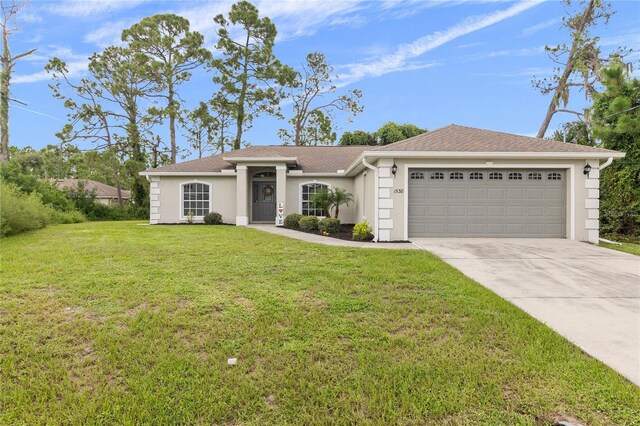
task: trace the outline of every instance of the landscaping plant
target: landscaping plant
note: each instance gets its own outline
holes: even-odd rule
[[[370,226],[366,220],[362,222],[358,223],[354,226],[352,235],[354,240],[364,240],[368,238],[371,234],[373,230],[371,226]]]
[[[340,232],[341,228],[341,223],[339,219],[327,217],[320,220],[318,224],[318,229],[324,234],[329,234],[336,233]]]
[[[291,214],[290,214],[285,217],[283,226],[286,228],[291,229],[298,229],[300,220],[304,217],[302,214],[297,213],[293,213]]]
[[[222,216],[220,213],[216,212],[211,212],[207,214],[206,214],[203,219],[204,223],[210,225],[218,225],[223,223],[222,220]]]
[[[317,230],[319,225],[319,221],[318,217],[314,216],[305,216],[300,219],[299,224],[299,228],[304,231],[312,231]]]

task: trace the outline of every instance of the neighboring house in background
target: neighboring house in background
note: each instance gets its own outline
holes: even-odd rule
[[[286,214],[321,215],[321,209],[315,209],[310,197],[324,188],[341,187],[354,195],[354,202],[339,213],[342,223],[353,223],[366,220],[373,226],[376,241],[408,240],[413,237],[554,237],[597,242],[599,237],[599,171],[625,154],[609,150],[455,125],[450,126],[385,146],[257,146],[141,172],[150,182],[150,220],[152,224],[185,222],[191,210],[198,221],[211,210],[221,213],[225,222],[242,226],[252,223],[279,223]]]
[[[86,179],[52,179],[52,183],[56,184],[56,187],[62,190],[67,189],[74,189],[78,188],[78,183],[82,182],[86,191],[90,193],[95,191],[96,202],[109,206],[118,205],[118,193],[117,188],[100,182]],[[123,203],[127,203],[131,196],[131,191],[122,189],[121,191],[121,195]]]

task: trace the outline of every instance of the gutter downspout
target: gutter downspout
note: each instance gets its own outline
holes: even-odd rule
[[[599,170],[602,170],[612,164],[613,160],[613,157],[610,157],[606,160],[607,161],[599,166]]]
[[[378,184],[379,186],[378,173],[378,169],[367,162],[366,157],[362,157],[362,164],[366,167],[374,172],[374,207],[374,242],[378,242],[378,236],[379,228],[378,219],[379,213],[378,209],[379,199],[379,191]]]

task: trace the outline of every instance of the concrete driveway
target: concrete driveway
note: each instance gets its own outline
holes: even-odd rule
[[[640,386],[640,257],[579,242],[559,239],[412,239],[414,244],[433,253],[465,274],[546,324],[591,355],[613,368]]]

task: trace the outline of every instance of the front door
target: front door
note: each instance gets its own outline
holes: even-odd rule
[[[253,182],[252,199],[252,221],[257,222],[274,222],[276,215],[276,182]]]

